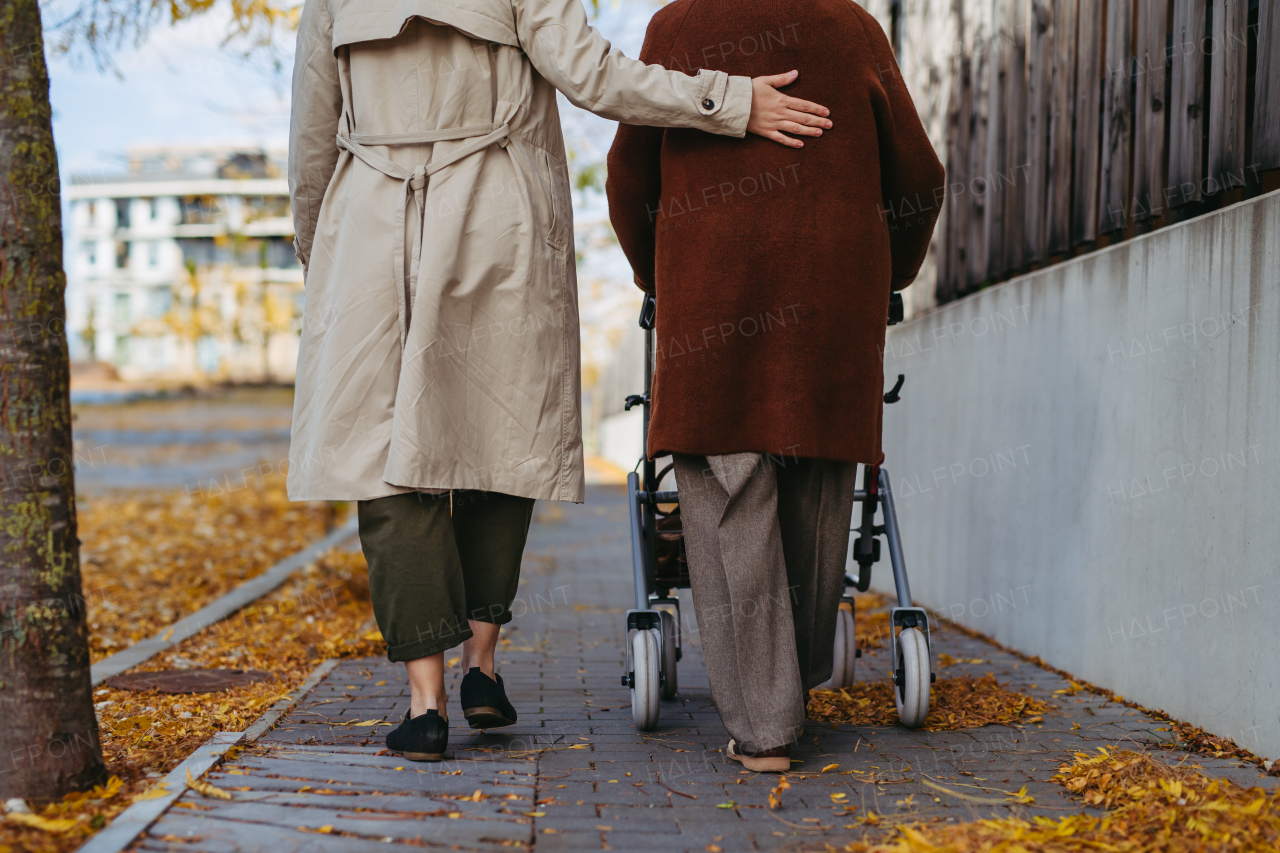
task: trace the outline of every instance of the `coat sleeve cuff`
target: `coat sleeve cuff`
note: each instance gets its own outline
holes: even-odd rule
[[[293,242],[296,257],[305,269],[309,264],[309,257],[313,247],[314,234],[316,229],[319,201],[306,197],[294,195],[290,197],[293,210],[295,236]]]
[[[295,257],[304,268],[308,265],[309,255],[309,246],[304,246],[301,241],[300,237],[295,236],[293,243],[295,251]]]
[[[711,124],[702,126],[704,130],[721,135],[744,137],[750,115],[752,91],[750,78],[739,76],[729,76],[725,72],[703,69],[698,72],[698,84],[695,94],[699,113],[711,120]]]

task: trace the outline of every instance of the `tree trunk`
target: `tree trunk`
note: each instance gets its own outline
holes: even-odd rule
[[[103,782],[106,775],[92,700],[86,617],[81,588],[75,506],[60,207],[57,163],[52,134],[48,79],[37,0],[9,0],[0,7],[0,800],[16,796],[41,802]]]

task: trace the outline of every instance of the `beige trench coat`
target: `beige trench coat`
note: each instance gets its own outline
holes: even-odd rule
[[[305,269],[306,300],[294,406],[288,489],[291,500],[370,499],[416,489],[472,488],[543,499],[583,501],[584,490],[580,411],[579,335],[570,188],[555,91],[602,117],[634,124],[693,127],[723,135],[744,136],[751,102],[750,79],[705,70],[696,78],[626,59],[588,25],[580,0],[307,0],[301,19],[293,82],[289,175],[298,256]]]

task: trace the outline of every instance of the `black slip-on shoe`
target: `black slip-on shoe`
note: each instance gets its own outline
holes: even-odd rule
[[[496,674],[496,680],[484,674],[480,668],[474,667],[464,676],[460,689],[460,697],[464,715],[469,725],[481,729],[508,726],[517,723],[517,713],[507,698],[501,676]]]
[[[407,712],[404,722],[386,736],[386,747],[392,752],[414,761],[442,761],[447,747],[448,737],[448,722],[440,717],[438,710],[430,709],[424,714],[411,718]]]

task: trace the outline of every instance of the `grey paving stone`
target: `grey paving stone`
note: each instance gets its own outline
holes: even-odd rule
[[[536,849],[541,853],[560,851],[597,850],[602,849],[602,832],[593,829],[589,830],[565,831],[557,830],[552,834],[541,833],[536,836]]]
[[[558,818],[553,821],[542,820],[539,824],[539,828],[544,828],[549,822],[556,830],[573,831],[600,831],[612,836],[632,836],[639,834],[654,836],[679,835],[680,829],[669,810],[655,808],[644,810],[645,814],[632,817],[626,817],[612,813],[607,820],[602,817],[572,817]],[[603,825],[611,828],[604,830],[598,830]]]
[[[227,802],[202,798],[200,805],[208,809],[200,812],[203,817],[293,829],[319,830],[327,826],[342,832],[361,836],[410,840],[444,841],[450,839],[451,843],[478,842],[482,838],[500,840],[526,840],[531,834],[529,819],[520,824],[513,818],[481,813],[480,808],[458,809],[464,814],[460,819],[415,815],[369,815],[342,808],[312,808],[271,803],[235,801]]]
[[[134,849],[148,851],[189,851],[198,850],[202,853],[280,853],[284,851],[313,851],[317,853],[369,853],[422,851],[420,846],[385,842],[380,839],[357,838],[302,832],[289,828],[211,818],[197,813],[180,814],[175,811],[166,815],[162,822],[136,844]],[[503,849],[499,846],[485,844],[480,849]]]

